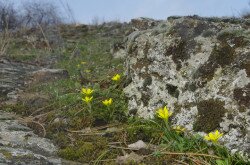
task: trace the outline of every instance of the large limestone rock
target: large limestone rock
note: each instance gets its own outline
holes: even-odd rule
[[[163,21],[152,28],[145,30],[138,30],[129,35],[126,42],[127,60],[126,58],[127,71],[126,73],[131,82],[124,90],[129,99],[129,109],[132,113],[137,112],[138,115],[145,118],[149,118],[154,116],[156,110],[160,107],[167,105],[174,114],[172,118],[172,123],[186,127],[188,130],[202,134],[218,129],[225,134],[222,140],[227,147],[234,151],[245,151],[245,153],[250,153],[250,29],[250,20],[234,19],[201,18],[196,16],[192,17],[171,17],[167,21]]]

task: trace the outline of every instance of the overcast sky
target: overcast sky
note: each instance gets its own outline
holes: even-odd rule
[[[68,3],[73,11],[76,21],[82,23],[91,23],[93,18],[97,17],[101,20],[109,21],[112,20],[128,21],[132,18],[141,17],[148,17],[158,19],[165,19],[169,16],[174,15],[194,15],[194,14],[202,16],[239,16],[245,9],[250,11],[249,0],[50,0],[50,2],[53,1],[57,3],[58,7],[63,8],[62,2],[64,4]],[[24,0],[13,0],[16,2],[26,1]]]

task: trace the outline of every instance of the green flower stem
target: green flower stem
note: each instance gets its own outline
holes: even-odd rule
[[[165,121],[164,119],[166,129],[169,131],[170,131],[170,128],[168,123],[168,119],[166,119]]]
[[[171,131],[168,123],[168,119],[166,119],[164,120],[165,124],[165,136],[167,137],[168,141],[171,141],[172,137],[171,136]]]
[[[108,111],[109,112],[110,112],[109,118],[111,119],[109,120],[113,119],[114,111],[115,110],[110,108],[112,107],[108,106],[107,105]]]
[[[88,111],[91,115],[92,109],[92,107],[90,103],[87,103],[88,107]]]

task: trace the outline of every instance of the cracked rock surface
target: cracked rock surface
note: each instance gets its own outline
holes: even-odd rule
[[[0,111],[0,164],[13,164],[32,165],[36,164],[37,165],[42,164],[40,165],[47,164],[61,164],[61,159],[56,156],[57,148],[47,139],[39,137],[33,133],[31,129],[23,125],[17,120],[16,120],[14,115],[6,112]]]
[[[25,80],[28,74],[33,71],[38,70],[38,67],[32,65],[21,63],[16,62],[12,62],[8,60],[4,59],[0,59],[0,96],[2,97],[7,95],[9,98],[14,97],[16,91],[25,85]]]
[[[60,158],[56,155],[58,148],[48,139],[44,138],[37,136],[39,135],[34,134],[33,130],[26,126],[24,122],[20,122],[14,114],[5,112],[6,109],[0,109],[0,165],[10,165],[14,164],[23,165],[45,165],[74,164],[74,162],[68,162]],[[63,78],[67,78],[68,74],[67,71],[60,69],[48,69],[44,68],[42,69],[36,66],[24,63],[10,61],[2,58],[0,61],[0,104],[16,104],[18,100],[24,100],[24,98],[34,106],[38,106],[46,101],[46,97],[37,96],[37,94],[28,94],[22,93],[23,88],[30,83],[38,83],[42,81],[52,81]]]

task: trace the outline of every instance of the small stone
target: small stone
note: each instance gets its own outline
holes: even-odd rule
[[[133,150],[146,149],[147,148],[147,144],[141,140],[140,140],[136,142],[128,145],[128,149],[129,148]]]
[[[60,122],[60,118],[55,118],[53,122],[56,123]]]
[[[143,156],[138,155],[133,152],[132,153],[124,155],[125,156],[118,156],[116,160],[116,163],[119,164],[126,164],[131,162],[135,163],[139,163],[143,160]]]
[[[51,69],[43,68],[43,69],[36,71],[31,74],[32,80],[33,78],[32,83],[38,83],[51,81],[56,80],[69,78],[69,74],[68,74],[67,70],[61,69]]]

